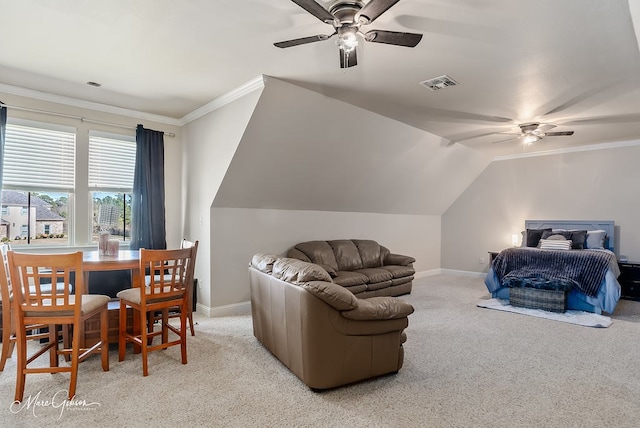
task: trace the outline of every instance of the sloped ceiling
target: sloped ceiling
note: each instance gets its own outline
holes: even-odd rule
[[[271,77],[265,77],[265,87],[213,203],[214,207],[252,208],[431,215],[441,215],[490,162],[490,157],[461,145],[447,146],[445,141],[432,134],[323,95]]]
[[[640,134],[640,55],[636,38],[639,0],[401,0],[371,24],[371,28],[422,33],[424,38],[414,49],[361,41],[358,51],[358,66],[341,70],[335,39],[284,49],[275,48],[274,42],[330,32],[334,30],[290,0],[118,0],[100,1],[78,0],[4,0],[0,12],[0,27],[4,36],[0,52],[0,101],[4,92],[21,95],[26,88],[53,97],[62,96],[161,116],[180,123],[188,114],[259,75],[271,75],[496,156],[637,139]],[[573,136],[546,138],[535,145],[524,148],[517,138],[502,144],[492,144],[506,136],[494,134],[518,132],[517,125],[533,121],[558,125],[553,131],[576,131]],[[417,82],[447,74],[460,84],[434,93],[420,86]],[[325,9],[347,0],[316,0]],[[101,88],[86,85],[87,81],[100,82]]]

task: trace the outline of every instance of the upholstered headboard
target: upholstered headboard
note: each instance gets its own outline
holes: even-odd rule
[[[601,221],[579,220],[525,220],[525,229],[538,229],[547,228],[573,230],[605,230],[607,234],[607,238],[604,247],[617,254],[615,243],[615,221]]]

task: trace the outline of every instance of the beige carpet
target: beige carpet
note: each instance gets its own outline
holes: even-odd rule
[[[489,296],[480,278],[440,275],[416,280],[413,293],[405,298],[417,308],[410,317],[404,367],[397,374],[321,393],[312,392],[254,340],[249,316],[198,320],[196,337],[189,339],[189,365],[180,365],[178,348],[150,354],[150,376],[142,378],[140,357],[129,352],[124,362],[118,363],[116,350],[111,352],[111,371],[103,374],[96,356],[80,366],[76,406],[55,407],[45,402],[68,387],[68,374],[27,376],[26,396],[38,397],[40,402],[21,409],[11,408],[15,383],[15,362],[10,360],[0,378],[0,426],[21,427],[41,426],[222,427],[637,427],[640,419],[640,370],[636,364],[640,355],[640,302],[622,301],[612,317],[613,325],[606,329],[596,329],[476,307],[478,301]],[[94,406],[81,407],[83,401]]]

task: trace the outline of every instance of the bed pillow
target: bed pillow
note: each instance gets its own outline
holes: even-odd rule
[[[567,240],[562,237],[564,239],[556,239],[554,238],[562,235],[553,235],[547,239],[540,239],[540,249],[555,250],[570,250],[572,245],[572,240]]]
[[[550,228],[543,229],[526,229],[525,234],[525,239],[522,241],[525,242],[527,247],[537,247],[542,236],[544,232],[550,232],[553,230]]]
[[[587,231],[586,239],[585,244],[585,248],[592,249],[604,249],[604,246],[606,238],[606,231],[602,230],[594,230],[592,231]]]
[[[554,231],[543,232],[541,239],[547,239],[551,236],[563,236],[568,240],[572,241],[571,249],[584,249],[587,235],[587,230],[552,230]]]

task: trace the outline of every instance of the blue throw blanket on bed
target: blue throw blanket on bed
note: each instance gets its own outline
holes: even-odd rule
[[[550,280],[572,281],[577,288],[588,296],[595,297],[610,265],[610,255],[604,252],[583,250],[566,251],[558,250],[542,250],[527,248],[511,248],[501,252],[494,258],[492,266],[498,278],[503,285],[508,286],[518,281],[509,281],[509,278],[542,278]]]

